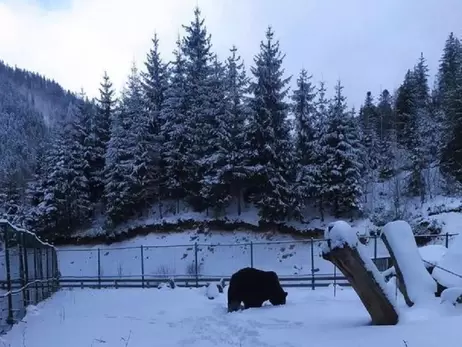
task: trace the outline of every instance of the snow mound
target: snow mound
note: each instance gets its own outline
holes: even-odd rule
[[[420,255],[426,266],[433,266],[437,264],[443,257],[446,252],[447,252],[447,248],[441,245],[425,245],[427,246],[420,247],[419,250]]]
[[[337,221],[329,224],[324,233],[324,237],[329,242],[325,242],[322,247],[322,252],[327,253],[336,248],[343,248],[345,245],[357,250],[360,257],[364,264],[366,269],[373,277],[376,282],[382,290],[391,304],[396,308],[396,303],[393,291],[390,288],[387,284],[383,276],[368,254],[366,246],[359,242],[358,236],[347,222],[341,221]]]
[[[217,283],[209,283],[206,289],[206,295],[209,300],[212,300],[218,297],[220,293],[219,290]]]
[[[447,302],[455,306],[458,304],[462,304],[462,288],[460,287],[455,287],[453,288],[449,288],[444,290],[441,294],[441,303]]]
[[[348,245],[352,248],[356,248],[359,242],[357,235],[352,228],[347,222],[343,221],[337,221],[329,224],[324,232],[324,239],[328,240],[328,242],[323,244],[322,251],[326,253],[330,250],[336,248],[343,248],[344,245]]]
[[[412,229],[408,223],[404,221],[395,221],[387,223],[383,228],[381,232],[385,235],[388,242],[401,271],[403,278],[410,300],[415,304],[434,297],[434,294],[437,290],[437,284],[426,269],[419,253],[418,249]]]
[[[457,236],[452,244],[438,263],[438,267],[433,270],[432,275],[435,280],[443,286],[447,288],[456,287],[462,287],[462,233]]]

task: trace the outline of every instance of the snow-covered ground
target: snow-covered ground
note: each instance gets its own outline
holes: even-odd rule
[[[309,239],[297,239],[289,235],[248,232],[243,231],[231,232],[215,232],[199,233],[193,230],[183,232],[155,233],[107,246],[102,245],[92,246],[67,246],[58,248],[58,255],[60,271],[63,277],[75,277],[98,276],[98,247],[100,251],[101,277],[140,277],[142,272],[141,259],[144,258],[144,273],[146,277],[163,275],[170,276],[194,275],[195,245],[197,241],[197,255],[199,267],[199,274],[205,276],[229,276],[240,268],[252,265],[265,270],[274,270],[280,275],[311,275],[312,266],[319,270],[317,274],[333,274],[334,266],[329,262],[322,259],[320,255],[320,247],[325,241],[314,241],[312,246]],[[377,238],[377,256],[381,257],[389,255],[381,240]],[[375,243],[372,239],[366,247],[368,253],[371,258],[375,255]],[[143,258],[141,251],[143,245]]]
[[[334,298],[333,288],[311,290],[290,288],[286,289],[289,293],[287,305],[278,307],[267,304],[263,307],[232,313],[226,313],[226,291],[213,300],[207,299],[204,288],[195,289],[177,288],[173,290],[165,289],[63,290],[36,307],[31,307],[26,317],[1,339],[0,345],[6,347],[79,347],[86,346],[99,347],[108,346],[112,347],[191,346],[205,347],[238,346],[244,347],[269,346],[376,347],[460,347],[460,327],[462,323],[462,309],[448,304],[441,304],[437,298],[418,308],[406,308],[401,296],[399,300],[400,322],[395,326],[371,326],[369,316],[353,289],[338,290]]]

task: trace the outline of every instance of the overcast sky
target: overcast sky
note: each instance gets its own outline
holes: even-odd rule
[[[342,81],[350,106],[360,106],[368,89],[376,96],[384,87],[392,91],[399,86],[407,69],[412,68],[423,51],[433,75],[437,67],[444,43],[449,33],[453,31],[460,37],[461,29],[462,0],[347,0],[111,0],[0,0],[0,58],[7,63],[38,72],[56,80],[66,88],[77,92],[81,87],[91,96],[96,96],[103,71],[107,70],[118,90],[124,85],[133,60],[141,68],[151,44],[151,39],[155,31],[159,34],[163,58],[170,59],[178,33],[183,34],[181,24],[187,24],[193,19],[193,8],[198,4],[206,21],[215,50],[223,60],[232,44],[236,44],[247,66],[251,65],[268,25],[272,25],[286,57],[285,66],[287,75],[293,75],[293,85],[300,68],[306,68],[316,82],[322,79],[326,82],[330,93],[338,78]]]

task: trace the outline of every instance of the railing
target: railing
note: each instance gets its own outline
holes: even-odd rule
[[[58,265],[56,249],[51,245],[40,240],[35,234],[13,226],[8,221],[0,220],[0,240],[2,247],[0,251],[0,319],[0,334],[8,330],[12,325],[20,320],[25,316],[27,306],[36,304],[49,297],[58,290]]]

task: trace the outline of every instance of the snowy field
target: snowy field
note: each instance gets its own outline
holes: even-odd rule
[[[111,347],[194,346],[202,347],[215,346],[240,346],[244,347],[267,346],[378,347],[460,347],[460,327],[462,323],[462,308],[441,304],[438,298],[418,307],[406,308],[402,298],[398,299],[401,321],[395,326],[371,326],[369,316],[353,289],[337,290],[335,298],[332,287],[317,290],[288,288],[289,295],[287,305],[278,307],[267,304],[263,307],[229,314],[226,310],[226,291],[213,301],[206,298],[204,288],[193,289],[177,288],[173,290],[166,289],[63,290],[36,307],[30,308],[27,316],[0,340],[0,347],[85,347]]]

